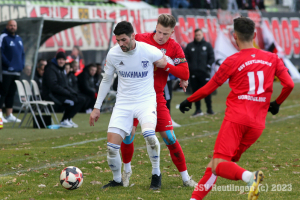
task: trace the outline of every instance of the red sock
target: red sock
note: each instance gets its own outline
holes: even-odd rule
[[[123,141],[121,144],[121,151],[123,163],[127,163],[131,162],[133,156],[134,150],[134,146],[133,142],[129,144],[125,144]]]
[[[212,173],[212,169],[211,168],[207,168],[204,175],[195,188],[192,194],[192,197],[190,198],[193,198],[197,200],[201,200],[210,192],[217,180],[217,176],[216,176]]]
[[[167,145],[168,149],[169,149],[172,160],[175,165],[179,171],[180,172],[186,171],[187,169],[186,164],[185,157],[183,153],[182,149],[177,139],[175,143],[171,145]]]
[[[232,162],[222,162],[218,164],[216,170],[216,174],[221,177],[232,180],[242,180],[242,175],[246,170],[237,165],[236,163]]]

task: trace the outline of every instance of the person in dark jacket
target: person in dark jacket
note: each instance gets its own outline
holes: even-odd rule
[[[54,58],[49,62],[45,68],[43,79],[43,98],[46,100],[50,100],[55,102],[59,106],[64,106],[64,112],[60,126],[68,128],[75,127],[79,126],[73,122],[72,119],[76,114],[80,110],[84,104],[84,99],[77,95],[77,92],[68,85],[67,78],[64,69],[65,64],[66,60],[66,56],[64,52],[60,52],[56,54],[56,58]]]
[[[211,67],[215,60],[212,45],[204,40],[203,33],[201,29],[197,29],[193,32],[195,33],[195,37],[193,42],[189,43],[185,49],[185,55],[189,66],[190,76],[190,82],[193,92],[196,92],[200,88],[204,86],[210,79]],[[214,114],[211,103],[211,95],[208,95],[205,99],[206,104],[207,108],[207,114]],[[203,115],[201,109],[201,105],[200,101],[195,102],[196,110],[192,116],[194,117]]]
[[[78,77],[78,84],[80,92],[86,96],[89,100],[90,102],[88,107],[86,113],[92,112],[92,107],[93,109],[96,99],[96,93],[98,92],[96,89],[95,82],[95,78],[97,70],[97,68],[95,64],[91,64],[86,67],[85,67],[83,71]]]
[[[45,67],[46,66],[45,63],[39,62],[37,66],[35,75],[34,79],[36,82],[40,91],[41,94],[42,92],[42,84],[43,78]]]
[[[15,20],[9,20],[5,28],[0,37],[0,42],[2,61],[1,66],[2,64],[2,73],[0,76],[2,76],[2,80],[0,83],[0,116],[4,123],[11,122],[21,122],[21,120],[16,118],[12,113],[13,109],[14,96],[17,89],[15,82],[15,80],[19,80],[21,73],[24,68],[25,64],[25,55],[22,40],[20,36],[16,34],[17,28],[17,24]],[[3,118],[2,109],[4,102],[6,109],[6,118]]]

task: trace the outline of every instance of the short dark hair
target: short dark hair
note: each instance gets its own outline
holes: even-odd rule
[[[96,64],[92,63],[91,62],[88,66],[87,64],[87,68],[89,68],[93,67],[97,68]]]
[[[174,28],[176,25],[176,20],[174,16],[167,14],[161,14],[158,18],[157,24],[161,24],[162,26],[167,28],[168,27]]]
[[[130,37],[133,32],[134,32],[133,27],[131,23],[126,21],[122,21],[118,23],[115,28],[113,32],[114,32],[115,35],[120,35],[125,34]]]
[[[194,33],[197,33],[199,31],[203,32],[202,29],[198,28],[194,30]]]
[[[254,33],[255,29],[255,23],[251,19],[244,17],[239,17],[235,19],[234,20],[234,30],[236,33],[239,39],[240,40],[245,42],[249,42],[253,40]]]

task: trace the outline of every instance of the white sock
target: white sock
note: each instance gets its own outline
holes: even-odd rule
[[[119,151],[120,147],[120,145],[118,145],[107,142],[107,150],[108,148],[107,157],[107,161],[110,168],[113,174],[113,180],[119,183],[120,181],[121,183],[121,159]]]
[[[125,173],[131,172],[132,171],[131,168],[131,162],[127,163],[124,163],[124,169]]]
[[[182,177],[183,182],[190,180],[190,177],[187,171],[187,170],[181,172],[180,173]]]
[[[153,131],[154,135],[144,136],[146,141],[147,150],[150,160],[152,164],[152,173],[153,175],[156,174],[159,176],[160,174],[160,144],[155,134],[154,129]]]
[[[248,171],[245,171],[242,175],[242,180],[247,183],[249,182],[252,175],[252,172]]]
[[[159,176],[160,176],[161,173],[159,168],[152,168],[152,175],[156,175],[155,174]]]

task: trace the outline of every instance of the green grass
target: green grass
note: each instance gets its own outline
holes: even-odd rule
[[[116,199],[189,199],[193,190],[192,188],[184,188],[179,174],[171,160],[169,153],[165,145],[161,145],[161,157],[162,187],[160,191],[154,192],[149,190],[151,171],[151,165],[146,154],[145,142],[141,134],[136,135],[135,144],[136,149],[132,163],[133,167],[133,173],[130,182],[134,186],[127,188],[110,188],[103,191],[100,187],[113,178],[106,161],[106,131],[111,114],[102,114],[99,121],[93,128],[88,125],[89,115],[79,114],[73,119],[80,127],[75,129],[41,130],[29,128],[10,128],[6,123],[4,129],[0,130],[0,199]],[[279,114],[275,116],[268,114],[266,122],[266,128],[260,138],[242,157],[238,165],[251,171],[262,169],[266,176],[263,184],[269,186],[269,192],[261,192],[260,199],[299,199],[300,193],[299,179],[300,173],[299,127],[300,109],[300,84],[296,84],[294,90],[291,95],[281,107]],[[229,88],[226,84],[218,89],[218,94],[213,97],[213,108],[216,114],[212,116],[205,116],[193,119],[189,117],[195,109],[186,114],[182,114],[174,107],[188,96],[182,93],[175,93],[172,102],[172,119],[185,127],[175,128],[175,132],[185,154],[189,173],[196,182],[200,180],[211,157],[217,133],[222,122],[224,115],[226,97],[229,92]],[[58,184],[60,171],[65,167],[73,165],[78,167],[84,172],[84,181],[82,187],[73,191],[66,190]],[[229,199],[247,199],[247,195],[236,191],[211,191],[206,199],[210,200]],[[270,191],[273,184],[292,184],[292,191]],[[217,185],[222,186],[233,184],[240,186],[246,185],[241,181],[234,181],[218,178]],[[272,100],[281,92],[281,84],[274,83],[274,94]],[[91,181],[101,181],[101,185],[92,185]],[[52,148],[68,144],[71,145],[59,148]],[[37,186],[41,184],[45,184],[45,189]],[[205,106],[203,101],[201,106],[205,112]],[[87,142],[79,144],[83,141]]]

